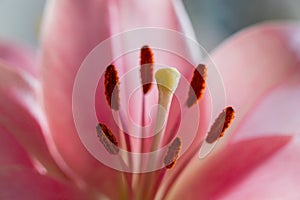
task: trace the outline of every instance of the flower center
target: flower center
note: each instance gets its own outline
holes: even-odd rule
[[[151,138],[142,138],[137,142],[121,129],[120,133],[113,133],[108,125],[101,122],[96,126],[97,135],[100,141],[110,155],[119,155],[116,157],[124,168],[138,168],[142,169],[144,165],[150,165],[163,166],[157,171],[148,173],[132,174],[124,173],[124,183],[128,190],[128,195],[129,199],[138,199],[143,197],[145,199],[153,199],[165,175],[166,170],[174,168],[177,160],[180,157],[181,149],[184,144],[181,138],[176,135],[178,124],[180,124],[180,117],[175,118],[177,122],[174,126],[172,135],[165,135],[165,129],[168,118],[173,95],[176,90],[180,80],[181,75],[177,69],[169,67],[157,70],[155,76],[158,92],[158,99],[154,133]],[[222,137],[234,118],[234,111],[232,107],[227,107],[218,116],[207,135],[198,148],[200,148],[200,158],[205,157],[212,149],[218,140]],[[152,89],[154,66],[154,54],[149,46],[142,46],[140,56],[140,74],[143,94],[141,120],[143,127],[145,124],[145,112],[146,102],[145,95]],[[106,69],[104,78],[105,97],[110,108],[118,113],[118,119],[122,126],[126,126],[120,112],[120,82],[117,69],[112,63]],[[206,82],[207,70],[205,64],[200,64],[194,69],[192,78],[189,84],[189,90],[187,94],[185,109],[189,109],[196,105],[203,96],[206,86]],[[133,146],[138,146],[141,154],[149,153],[148,157],[137,158],[129,154],[132,151]],[[171,141],[168,145],[168,149],[157,154],[150,154],[161,148],[165,141]],[[179,170],[174,171],[173,182],[180,172],[186,167],[188,163],[180,163]],[[129,153],[124,155],[120,155],[120,149],[126,149]],[[190,161],[194,154],[188,154],[189,158],[184,160]],[[165,187],[167,193],[172,181]],[[144,128],[140,133],[143,135]]]

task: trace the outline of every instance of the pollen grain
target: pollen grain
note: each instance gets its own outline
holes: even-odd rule
[[[188,107],[192,107],[196,102],[202,98],[206,85],[206,80],[205,82],[206,76],[206,72],[207,70],[205,65],[203,64],[199,64],[195,70],[190,84],[190,89],[188,94],[188,98],[186,103]]]
[[[178,160],[181,150],[182,146],[182,142],[180,137],[176,137],[170,146],[167,153],[166,157],[164,159],[164,163],[166,168],[168,169],[172,169],[175,165],[177,160]]]
[[[232,107],[228,107],[224,109],[219,115],[212,126],[208,134],[207,133],[206,142],[209,143],[213,143],[220,138],[223,137],[226,130],[230,125],[234,117],[235,112],[233,108]]]
[[[111,154],[116,155],[114,154],[118,154],[119,150],[118,143],[115,136],[114,136],[112,132],[105,124],[101,123],[100,123],[96,126],[97,134],[97,135],[100,141],[104,146],[107,151]]]
[[[104,85],[105,87],[105,93],[107,101],[110,107],[115,110],[119,110],[119,108],[120,102],[119,104],[120,99],[119,95],[120,91],[119,84],[119,79],[116,67],[112,64],[106,68],[105,75]]]
[[[141,80],[143,87],[143,92],[144,94],[148,93],[152,86],[153,77],[154,65],[154,58],[153,53],[150,47],[146,45],[141,48],[140,59],[140,63],[141,69],[140,67]]]

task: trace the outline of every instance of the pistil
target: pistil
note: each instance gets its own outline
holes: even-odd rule
[[[165,128],[165,124],[167,121],[168,114],[171,101],[174,93],[178,85],[181,76],[177,69],[173,68],[165,68],[158,70],[155,75],[155,77],[157,84],[159,96],[158,99],[158,108],[156,118],[156,122],[154,132],[155,130],[155,134],[153,137],[152,143],[151,150],[152,151],[156,150],[159,146],[161,141],[163,132]]]

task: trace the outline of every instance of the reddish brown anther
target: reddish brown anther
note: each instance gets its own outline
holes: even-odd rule
[[[100,141],[104,146],[107,151],[111,154],[118,154],[119,150],[118,143],[116,139],[116,138],[111,131],[105,124],[100,123],[96,126],[97,134],[97,135]]]
[[[186,103],[188,107],[189,107],[193,106],[196,102],[202,98],[205,89],[206,83],[205,78],[206,80],[206,66],[203,64],[199,64],[195,70],[194,71],[193,77],[191,82],[190,85],[190,89],[188,94],[188,98]]]
[[[170,146],[167,153],[166,157],[164,159],[164,163],[166,168],[168,169],[172,169],[175,165],[178,158],[179,157],[182,146],[182,143],[181,138],[178,137],[174,139],[174,140]]]
[[[150,47],[148,46],[144,46],[141,48],[140,61],[140,66],[141,66],[140,70],[141,76],[141,80],[143,87],[143,93],[145,94],[150,90],[152,86],[153,76],[154,60],[152,51]]]
[[[219,115],[212,126],[206,138],[206,142],[211,143],[213,143],[220,138],[224,136],[225,131],[230,125],[234,117],[234,113],[235,113],[234,109],[232,107],[228,107],[224,109]]]
[[[114,65],[110,64],[106,69],[105,74],[105,79],[104,83],[105,89],[105,93],[107,101],[110,107],[115,110],[119,110],[119,104],[120,99],[119,94],[119,79],[117,71]]]

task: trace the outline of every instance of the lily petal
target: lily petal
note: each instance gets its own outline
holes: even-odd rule
[[[1,148],[0,155],[0,166],[7,166],[11,165],[16,166],[23,166],[31,168],[33,168],[33,166],[29,156],[28,155],[19,143],[13,137],[11,133],[10,133],[2,127],[0,127],[0,144]]]
[[[242,120],[245,115],[267,91],[282,83],[282,81],[287,79],[294,73],[299,74],[299,66],[300,57],[299,38],[300,28],[299,24],[291,23],[272,23],[262,24],[245,30],[235,35],[214,51],[212,55],[212,59],[217,65],[223,78],[228,104],[233,106],[237,111],[236,118],[233,123],[233,128]]]
[[[32,75],[36,77],[38,76],[38,70],[36,64],[36,58],[33,50],[28,47],[10,42],[2,41],[0,41],[0,60],[6,64],[6,65],[14,67],[18,67],[26,71]]]
[[[88,2],[64,0],[60,1],[53,0],[48,2],[42,38],[41,66],[43,67],[43,95],[45,108],[50,126],[51,133],[56,143],[58,150],[66,162],[80,178],[93,183],[98,187],[111,188],[105,191],[111,191],[114,187],[113,183],[118,175],[115,171],[105,166],[96,160],[90,155],[82,144],[76,132],[72,114],[72,91],[75,77],[80,65],[89,52],[98,44],[102,41],[119,32],[138,27],[158,27],[178,30],[178,25],[171,1],[145,1],[141,2],[135,1],[130,2],[110,1],[104,1],[93,0]],[[96,102],[101,102],[96,105],[97,110],[101,111],[100,119],[108,121],[113,119],[110,112],[107,107],[105,99],[96,97]],[[163,13],[166,18],[160,18],[158,14],[153,14],[153,8],[157,12]],[[111,56],[113,49],[107,49],[107,56]],[[130,63],[126,63],[125,67],[128,66],[136,66]],[[103,95],[104,91],[98,92]],[[138,111],[133,113],[140,114]],[[138,64],[138,55],[136,61]]]
[[[227,104],[233,106],[236,111],[236,117],[229,129],[235,131],[231,134],[225,134],[225,137],[231,137],[236,135],[237,139],[244,139],[274,132],[293,134],[299,131],[299,123],[297,102],[299,102],[299,77],[300,71],[299,64],[300,59],[299,38],[300,29],[297,24],[289,23],[273,23],[259,25],[245,30],[235,35],[223,44],[212,53],[212,59],[217,65],[222,76],[227,97]],[[196,153],[195,148],[199,148],[200,138],[199,136],[191,147],[192,153]],[[182,163],[188,162],[186,157],[191,158],[189,151],[182,158]],[[179,161],[174,171],[181,170],[181,162]],[[279,122],[283,114],[289,120],[283,120]],[[245,117],[245,116],[251,108],[252,112]],[[252,131],[255,131],[255,136]]]
[[[300,64],[299,66],[299,70],[294,72],[291,76],[284,80],[277,86],[266,93],[261,98],[258,102],[245,117],[242,124],[241,123],[236,131],[238,134],[229,142],[236,142],[234,141],[253,137],[258,137],[262,135],[265,135],[271,132],[279,132],[282,134],[291,134],[300,133],[300,116],[299,118],[300,109],[299,105],[300,99]],[[254,135],[252,131],[256,132]]]
[[[102,164],[90,155],[81,142],[74,125],[72,110],[72,93],[75,76],[85,56],[99,43],[111,35],[110,24],[110,6],[116,4],[112,1],[101,1],[93,0],[88,2],[67,0],[59,1],[48,1],[45,18],[42,37],[42,48],[40,65],[42,66],[43,74],[43,99],[51,133],[59,152],[62,156],[67,166],[72,172],[73,178],[82,183],[82,179],[91,185],[95,185],[99,189],[110,192],[110,195],[114,195],[115,182],[119,174],[114,170]],[[110,116],[105,101],[103,101],[103,111]]]
[[[9,167],[0,167],[0,199],[5,199],[16,200],[21,198],[25,200],[37,199],[54,200],[68,199],[72,200],[89,199],[89,197],[82,194],[79,190],[74,187],[62,182],[50,178],[46,176],[41,175],[36,172],[29,169],[14,167],[15,168]]]
[[[1,96],[0,101],[0,122],[1,126],[14,135],[16,139],[26,150],[32,156],[44,165],[48,169],[50,174],[61,176],[60,170],[55,163],[50,153],[43,135],[43,127],[42,122],[43,117],[41,108],[38,103],[37,98],[37,87],[38,83],[37,80],[23,70],[16,68],[8,67],[0,63],[0,92]]]
[[[299,145],[300,139],[299,135],[296,135],[291,143],[285,147],[273,157],[264,164],[258,168],[232,190],[231,190],[220,199],[240,199],[246,196],[248,200],[255,199],[300,199],[300,193],[298,187],[300,178],[299,173],[300,166],[299,157],[300,150]]]
[[[194,159],[188,169],[181,175],[169,194],[170,199],[180,199],[184,198],[191,199],[194,197],[206,199],[213,199],[222,197],[231,191],[237,191],[236,187],[245,180],[247,181],[249,176],[258,173],[266,173],[265,177],[276,179],[276,184],[269,187],[264,191],[266,184],[260,191],[268,192],[271,190],[276,194],[277,186],[284,188],[283,193],[286,195],[293,190],[293,186],[289,191],[289,186],[285,187],[286,178],[291,176],[297,172],[299,175],[299,164],[291,166],[286,170],[282,161],[283,156],[286,156],[287,162],[299,163],[299,159],[296,155],[294,150],[296,150],[288,145],[291,140],[291,136],[272,136],[269,137],[247,140],[229,145],[222,151],[204,160]],[[245,188],[253,193],[253,197],[260,197],[258,193],[250,186]],[[296,186],[300,179],[295,178],[290,180]],[[266,166],[270,167],[264,171],[261,171],[261,166]],[[255,184],[259,185],[259,182],[252,182],[254,187]]]

